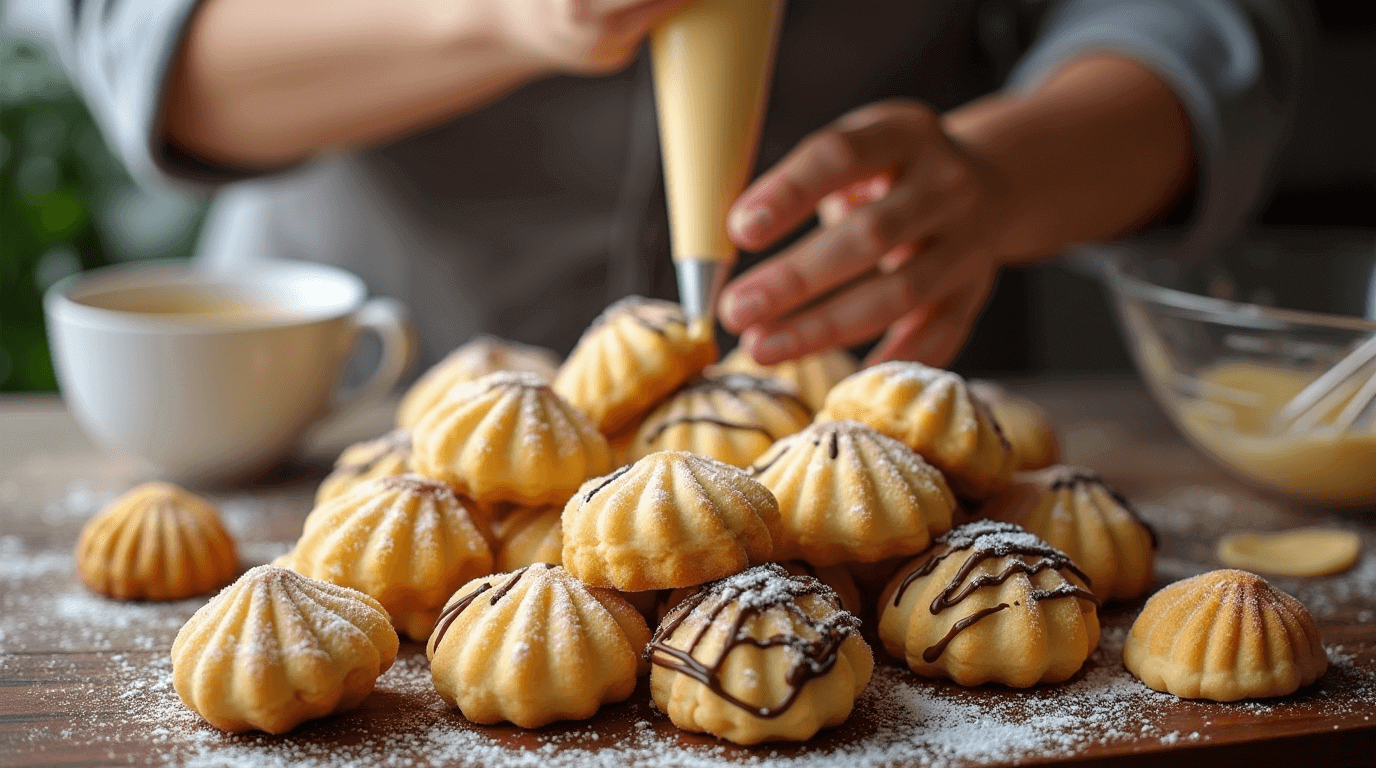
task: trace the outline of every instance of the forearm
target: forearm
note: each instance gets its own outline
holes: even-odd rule
[[[438,4],[423,0],[389,3],[366,0],[287,2],[280,0],[208,0],[193,19],[169,82],[162,115],[162,136],[191,153],[221,164],[258,168],[277,167],[325,151],[369,144],[404,134],[472,109],[549,69],[535,57],[512,50],[497,40],[487,2],[459,0]]]
[[[993,245],[1000,260],[1017,261],[1048,255],[1074,243],[1101,240],[1121,235],[1156,218],[1177,201],[1192,179],[1193,147],[1189,118],[1170,88],[1147,68],[1129,59],[1101,54],[1072,61],[1030,95],[996,95],[952,111],[943,119],[950,135],[988,165],[1003,186],[1004,209]]]

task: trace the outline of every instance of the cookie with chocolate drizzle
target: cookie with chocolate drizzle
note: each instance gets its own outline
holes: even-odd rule
[[[701,324],[689,324],[679,304],[632,295],[609,306],[585,332],[553,380],[554,391],[592,418],[604,435],[616,434],[637,418],[648,412],[655,404],[717,359],[717,350],[711,329]]]
[[[1068,556],[1091,580],[1092,590],[1100,600],[1131,599],[1148,591],[1152,587],[1156,537],[1152,530],[1133,509],[1127,499],[1110,487],[1093,470],[1056,464],[1044,470],[1018,473],[1011,485],[988,502],[978,512],[979,516],[1018,524]]]
[[[881,597],[879,634],[886,648],[921,676],[948,678],[967,687],[995,681],[1015,688],[1063,681],[1074,675],[1097,645],[1099,636],[1098,601],[1088,589],[1089,580],[1064,554],[1014,524],[983,520],[958,527],[938,538],[932,548],[912,560],[897,572]]]
[[[779,502],[783,537],[775,552],[778,559],[793,558],[823,566],[849,562],[872,562],[919,553],[929,546],[933,538],[951,528],[955,499],[941,473],[906,445],[863,424],[852,421],[817,422],[801,432],[782,439],[759,458],[749,472],[774,493]]]
[[[813,412],[820,409],[827,394],[834,385],[857,371],[860,367],[854,356],[844,349],[834,349],[815,353],[773,365],[762,365],[756,362],[743,346],[738,346],[713,369],[724,372],[738,372],[780,380],[794,387],[803,401]]]
[[[508,573],[490,575],[472,581],[460,588],[445,605],[426,649],[438,695],[473,722],[487,724],[508,721],[525,728],[535,728],[555,721],[588,719],[604,704],[625,700],[634,690],[638,674],[647,667],[641,655],[651,635],[642,617],[614,591],[587,586],[556,564],[540,563]]]
[[[706,585],[680,602],[664,618],[645,652],[652,665],[651,690],[653,701],[682,730],[710,733],[741,745],[769,741],[804,741],[820,730],[843,723],[873,672],[873,656],[859,633],[859,619],[841,608],[839,599],[830,588],[809,576],[793,576],[776,564],[766,564]]]
[[[811,422],[812,412],[787,385],[778,381],[736,373],[696,379],[688,383],[655,408],[641,425],[631,448],[632,461],[659,450],[682,450],[707,456],[740,467],[746,467],[777,440],[801,430]]]
[[[400,401],[397,414],[397,426],[408,429],[414,427],[429,409],[440,402],[450,390],[459,385],[495,372],[514,371],[533,373],[547,380],[553,380],[561,361],[557,354],[546,348],[524,344],[491,336],[484,335],[476,337],[453,350],[445,358],[428,370],[413,384]]]

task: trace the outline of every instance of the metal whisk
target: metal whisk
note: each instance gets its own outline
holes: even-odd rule
[[[1329,426],[1338,434],[1347,432],[1371,410],[1376,398],[1376,371],[1365,371],[1376,359],[1376,335],[1360,343],[1354,350],[1302,390],[1277,413],[1275,423],[1278,431],[1300,433],[1312,430],[1341,403],[1343,398],[1356,389]]]

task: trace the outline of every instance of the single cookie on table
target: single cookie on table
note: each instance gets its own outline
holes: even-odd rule
[[[554,390],[593,419],[603,434],[617,434],[628,424],[652,409],[654,405],[718,358],[712,331],[705,323],[690,326],[679,304],[635,296],[620,300],[606,309],[588,328],[554,378]]]
[[[715,367],[717,371],[742,373],[779,379],[792,385],[798,392],[801,399],[813,412],[820,409],[827,394],[833,386],[859,370],[859,364],[850,353],[842,349],[836,349],[810,354],[800,358],[771,365],[760,365],[742,346],[738,346]]]
[[[1125,498],[1109,487],[1090,469],[1058,465],[1042,470],[1018,473],[1010,486],[986,503],[978,512],[979,516],[1017,524],[1067,555],[1088,576],[1090,589],[1102,601],[1134,598],[1148,591],[1153,584],[1156,541],[1155,533],[1136,513]]]
[[[889,436],[902,441],[943,472],[952,490],[963,499],[982,501],[1007,484],[1016,469],[1017,456],[986,405],[972,396],[962,376],[918,363],[894,361],[867,368],[837,384],[828,395],[816,421],[851,420],[862,422]]]
[[[490,336],[479,336],[457,348],[421,376],[404,395],[398,407],[397,423],[400,428],[413,428],[428,409],[439,403],[453,387],[495,372],[507,371],[528,372],[539,376],[547,381],[552,381],[560,364],[560,357],[552,350],[505,340]]]
[[[775,494],[780,510],[783,537],[774,550],[777,559],[802,559],[815,565],[834,565],[845,562],[872,562],[922,552],[936,536],[950,529],[956,502],[941,473],[903,443],[855,421],[817,422],[803,431],[776,442],[749,471]]]
[[[356,707],[373,689],[376,679],[392,665],[398,649],[398,638],[383,607],[374,599],[355,590],[307,578],[284,568],[267,565],[255,567],[197,611],[179,631],[171,648],[173,686],[184,704],[217,728],[232,732],[258,730],[280,735],[299,723]]]
[[[318,505],[342,495],[359,483],[378,478],[406,474],[414,471],[411,465],[412,438],[409,430],[397,429],[375,439],[356,443],[346,448],[337,459],[331,472],[320,484],[314,501]]]
[[[560,564],[562,549],[562,527],[561,523],[562,507],[550,506],[535,508],[517,508],[505,513],[493,526],[496,540],[495,567],[496,572],[507,572],[538,563]]]
[[[996,383],[982,380],[970,380],[969,386],[972,393],[987,405],[1017,454],[1018,458],[1018,468],[1024,470],[1040,469],[1056,464],[1060,459],[1060,447],[1056,431],[1047,414],[1034,401],[1014,394]]]
[[[1316,621],[1301,603],[1254,574],[1237,570],[1217,570],[1170,584],[1150,598],[1131,627],[1122,653],[1126,668],[1150,688],[1184,698],[1198,698],[1222,701],[1285,696],[1318,679],[1327,670],[1328,660]]]
[[[781,531],[777,503],[770,491],[737,468],[712,459],[684,452],[659,452],[646,457],[607,476],[588,481],[566,505],[563,512],[563,565],[575,576],[592,585],[632,592],[695,586],[770,560]]]
[[[635,460],[660,450],[682,450],[710,457],[738,467],[746,467],[777,440],[803,429],[812,419],[811,410],[799,399],[791,388],[781,382],[742,374],[727,374],[691,381],[655,408],[644,420],[631,447],[630,458]]]
[[[467,583],[450,598],[426,647],[435,687],[443,700],[457,707],[469,721],[485,724],[508,721],[527,729],[562,720],[582,720],[590,717],[604,704],[625,700],[632,694],[650,633],[642,616],[612,590],[589,587],[554,564],[536,564],[511,573],[495,574]]]
[[[821,729],[844,723],[873,672],[873,654],[859,634],[859,619],[842,608],[837,594],[818,580],[804,576],[793,576],[776,564],[769,564],[705,585],[674,607],[665,617],[649,644],[652,701],[681,729],[712,734],[739,744],[809,739]]]
[[[92,591],[117,599],[178,600],[204,594],[231,582],[240,569],[235,544],[214,506],[174,485],[160,482],[143,483],[122,495],[87,522],[80,535],[75,555],[78,578]]]
[[[611,470],[611,457],[607,442],[585,415],[554,393],[547,383],[530,373],[494,373],[452,389],[447,399],[430,409],[414,430],[413,465],[420,474],[441,480],[484,507],[503,501],[522,506],[563,505],[585,480]]]
[[[1017,687],[1064,681],[1076,673],[1098,644],[1100,630],[1097,614],[1098,601],[1086,587],[1086,578],[1067,557],[1015,524],[983,520],[958,527],[939,538],[929,551],[916,557],[898,571],[881,597],[879,634],[886,648],[921,676],[948,678],[966,687],[991,682]]]
[[[413,474],[369,480],[344,495],[317,507],[306,518],[302,534],[293,551],[282,559],[283,564],[306,576],[359,590],[376,599],[390,614],[396,627],[414,640],[426,640],[446,599],[462,584],[493,571],[492,533],[483,517],[476,514],[445,484]]]

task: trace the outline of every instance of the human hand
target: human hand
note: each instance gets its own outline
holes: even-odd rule
[[[513,49],[525,52],[558,69],[585,74],[605,74],[622,68],[634,57],[642,41],[656,23],[693,0],[491,0],[498,33]]]
[[[728,223],[734,241],[749,251],[767,247],[817,212],[822,224],[805,239],[734,280],[723,293],[719,316],[727,329],[743,335],[741,341],[759,363],[768,364],[835,347],[859,344],[884,334],[866,363],[908,358],[939,366],[949,364],[962,347],[991,290],[1001,260],[994,243],[1007,203],[1003,182],[994,168],[950,138],[935,111],[914,101],[898,100],[868,104],[809,137],[755,182],[735,202]]]

